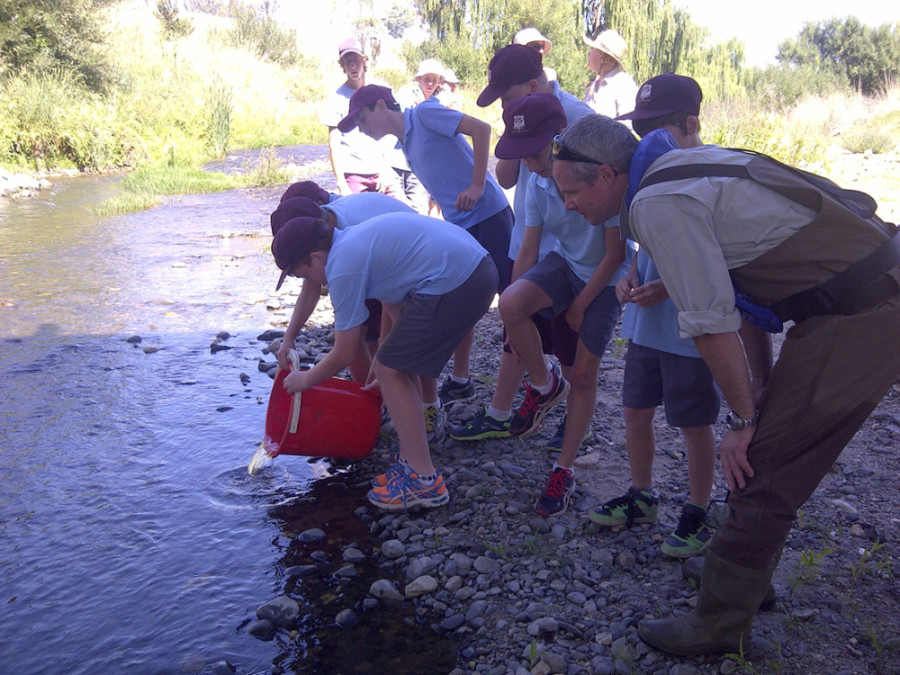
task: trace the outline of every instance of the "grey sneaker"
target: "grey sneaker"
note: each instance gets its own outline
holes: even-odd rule
[[[605,526],[617,526],[624,525],[629,528],[634,524],[656,522],[658,514],[658,494],[655,490],[647,491],[638,490],[631,486],[625,495],[611,500],[589,512],[590,521]]]
[[[546,447],[547,451],[557,453],[561,452],[564,438],[565,426],[567,417],[564,417],[558,426],[552,438]],[[590,428],[586,432],[581,445],[583,446],[591,441],[593,435]]]
[[[429,447],[433,448],[441,442],[445,436],[446,414],[442,405],[436,406],[429,406],[424,409],[426,432]]]
[[[446,406],[451,404],[471,401],[475,396],[475,388],[471,378],[468,379],[466,383],[458,383],[453,381],[448,377],[442,384],[439,391],[439,398],[442,404]]]

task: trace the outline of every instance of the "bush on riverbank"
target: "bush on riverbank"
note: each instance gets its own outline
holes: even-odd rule
[[[107,58],[115,66],[106,95],[90,91],[69,71],[26,72],[0,80],[0,93],[8,103],[0,111],[0,164],[15,170],[50,171],[69,168],[90,171],[141,169],[126,184],[130,194],[111,207],[113,212],[142,208],[158,200],[157,195],[243,186],[260,177],[222,176],[200,182],[195,172],[206,162],[234,148],[254,148],[326,142],[326,128],[317,121],[323,99],[343,78],[335,63],[323,64],[315,57],[295,52],[289,60],[275,60],[233,45],[234,20],[202,14],[191,15],[193,30],[183,37],[166,40],[152,11],[131,8],[109,14]],[[718,144],[756,149],[792,163],[818,161],[836,134],[843,134],[842,145],[851,150],[889,151],[897,141],[900,106],[896,92],[877,100],[847,95],[821,96],[829,90],[829,82],[815,81],[816,99],[803,99],[797,74],[789,69],[770,69],[749,80],[752,91],[723,100],[708,96],[702,111],[704,140]],[[498,136],[502,130],[501,109],[496,105],[479,109],[474,103],[483,83],[475,78],[461,88],[463,111],[490,122]],[[374,68],[369,76],[398,87],[410,81],[409,73]],[[817,105],[825,110],[812,117],[804,113]]]

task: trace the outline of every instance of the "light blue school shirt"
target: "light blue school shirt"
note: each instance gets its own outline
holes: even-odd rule
[[[345,196],[321,206],[322,210],[327,210],[335,215],[337,229],[358,225],[373,217],[389,213],[415,213],[411,207],[395,198],[382,193],[372,192],[363,192]]]
[[[660,351],[687,357],[701,358],[692,339],[681,338],[679,334],[677,309],[670,298],[648,307],[642,307],[634,303],[626,303],[620,334],[639,345]],[[637,252],[637,268],[639,285],[660,278],[656,267],[651,258],[642,249]]]
[[[452,224],[415,213],[391,213],[375,217],[348,229],[335,231],[325,270],[334,311],[336,330],[347,330],[363,323],[369,317],[364,300],[373,299],[390,304],[398,304],[414,294],[442,295],[455,289],[466,281],[489,253],[466,231]]]
[[[524,233],[527,186],[532,174],[520,160],[518,176],[513,199],[514,223],[510,238],[509,257],[514,260],[518,254]],[[552,93],[560,102],[569,124],[585,115],[594,114],[593,110],[585,103],[571,94],[562,90],[557,81],[551,81]],[[556,242],[552,234],[545,228],[542,234],[539,255],[539,259],[543,258],[548,252],[554,249]]]
[[[487,174],[483,193],[472,211],[458,211],[455,206],[458,194],[471,185],[474,166],[474,152],[465,136],[456,131],[463,114],[445,107],[432,98],[404,111],[404,130],[403,149],[412,170],[424,187],[440,206],[445,220],[467,229],[491,217],[509,206],[503,192],[492,175]]]
[[[577,276],[584,282],[588,281],[606,254],[605,233],[607,229],[618,227],[618,215],[604,221],[601,225],[593,226],[582,216],[575,211],[567,210],[552,180],[533,173],[529,180],[526,198],[525,227],[543,226],[545,230],[550,230],[557,240],[554,250],[563,257]],[[632,249],[628,248],[625,261],[616,271],[607,284],[614,285],[627,273],[630,263]]]

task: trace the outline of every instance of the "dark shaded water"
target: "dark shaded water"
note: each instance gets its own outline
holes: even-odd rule
[[[285,567],[303,563],[312,552],[298,549],[292,535],[331,517],[334,532],[365,538],[365,526],[352,516],[364,495],[351,474],[315,480],[336,470],[324,463],[285,456],[254,478],[245,469],[261,437],[271,380],[256,369],[263,345],[255,337],[271,325],[264,301],[278,278],[268,252],[268,217],[279,191],[186,197],[145,213],[104,220],[91,215],[90,207],[119,190],[116,176],[61,181],[36,199],[0,205],[0,607],[0,673],[212,672],[215,663],[229,661],[241,672],[367,672],[338,649],[340,631],[324,630],[312,597],[307,608],[309,633],[296,640],[259,641],[245,632],[259,605],[277,595],[298,590],[284,576]],[[212,353],[209,345],[219,331],[228,331],[231,349]]]

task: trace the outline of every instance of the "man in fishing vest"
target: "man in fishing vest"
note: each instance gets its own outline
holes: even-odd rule
[[[664,129],[646,135],[634,153],[614,141],[613,120],[597,115],[581,118],[556,138],[552,174],[568,206],[598,224],[620,210],[621,233],[638,241],[654,261],[678,313],[680,335],[692,338],[731,407],[719,449],[722,470],[731,490],[728,517],[713,539],[703,572],[697,607],[687,615],[641,623],[639,634],[647,642],[660,650],[683,655],[746,651],[751,647],[751,620],[769,586],[780,549],[796,515],[855,433],[900,374],[900,241],[896,227],[874,217],[874,202],[866,195],[843,190],[823,179],[813,185],[804,174],[767,158],[712,146],[680,150]],[[794,320],[764,389],[755,396],[749,368],[761,355],[746,352],[737,334],[741,315],[735,299],[737,293],[772,318],[771,324]]]

